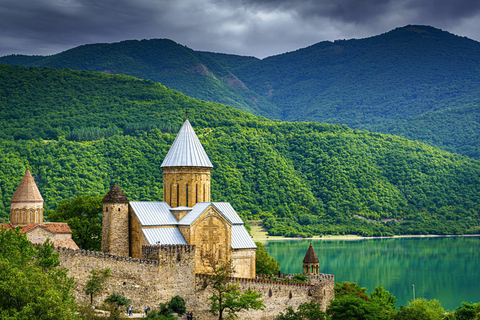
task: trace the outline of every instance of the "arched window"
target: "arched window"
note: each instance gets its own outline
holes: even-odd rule
[[[188,184],[186,184],[186,204],[187,208],[189,205],[189,201],[188,201],[189,199]]]
[[[176,199],[177,197],[176,202],[176,206],[179,206],[179,195],[180,191],[179,184],[177,184],[177,195]]]

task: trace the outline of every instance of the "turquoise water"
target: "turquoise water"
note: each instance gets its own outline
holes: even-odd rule
[[[473,302],[480,302],[480,237],[438,237],[428,238],[419,238],[373,239],[357,240],[313,240],[313,245],[320,262],[320,273],[335,274],[335,282],[341,282],[346,281],[355,282],[366,288],[369,294],[376,286],[381,286],[392,293],[397,299],[397,306],[407,304],[413,297],[414,288],[416,298],[438,299],[446,310],[452,310],[459,306],[462,301]],[[312,240],[274,240],[262,241],[271,255],[278,260],[284,273],[302,273],[302,261],[309,245]]]

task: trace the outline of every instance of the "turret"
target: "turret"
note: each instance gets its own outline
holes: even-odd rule
[[[303,260],[303,273],[306,274],[310,274],[308,273],[315,274],[319,274],[319,260],[313,248],[313,246],[311,242],[310,245],[305,256]]]
[[[14,225],[39,224],[43,224],[43,205],[44,201],[28,168],[11,200],[11,213],[10,222]]]
[[[102,242],[102,252],[122,256],[129,256],[129,232],[128,199],[116,183],[113,186],[103,199]]]
[[[213,166],[197,136],[196,135],[188,119],[184,123],[170,149],[161,166],[163,170],[163,179],[164,201],[168,203],[171,207],[192,207],[198,202],[210,202],[210,173]]]

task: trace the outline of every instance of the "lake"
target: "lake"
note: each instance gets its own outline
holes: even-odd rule
[[[416,298],[436,299],[440,301],[444,309],[452,310],[459,306],[462,301],[473,302],[480,302],[480,237],[424,237],[416,238],[367,239],[357,240],[281,240],[261,241],[266,247],[269,254],[279,261],[283,273],[302,273],[302,262],[311,241],[320,261],[320,273],[335,274],[335,282],[351,281],[367,288],[367,293],[373,291],[376,286],[381,286],[392,293],[397,299],[397,306],[406,304],[413,298],[414,290]]]

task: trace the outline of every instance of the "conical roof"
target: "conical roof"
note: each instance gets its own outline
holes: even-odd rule
[[[105,203],[128,203],[128,200],[126,196],[119,186],[115,183],[103,199],[102,202]]]
[[[313,248],[313,246],[311,242],[310,245],[305,256],[303,260],[303,263],[310,263],[308,264],[315,263],[319,263],[319,260]]]
[[[39,202],[43,204],[44,200],[28,168],[17,189],[12,197],[11,202]]]
[[[161,167],[176,167],[180,166],[203,167],[208,167],[212,168],[213,166],[201,143],[195,133],[188,119],[186,119],[162,164]]]

